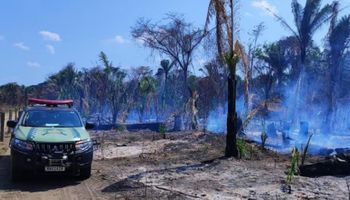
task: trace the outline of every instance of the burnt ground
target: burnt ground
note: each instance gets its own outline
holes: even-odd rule
[[[296,176],[291,186],[292,190],[290,194],[281,190],[285,185],[287,167],[289,158],[269,151],[262,151],[254,145],[247,145],[244,158],[240,160],[222,158],[225,142],[224,136],[207,134],[200,132],[183,132],[167,134],[167,138],[163,140],[160,134],[146,131],[140,132],[110,132],[93,132],[92,135],[101,143],[95,151],[92,175],[88,180],[80,181],[73,177],[59,176],[28,175],[22,182],[13,183],[10,178],[10,159],[6,141],[0,145],[0,199],[46,199],[50,200],[57,199],[160,199],[345,199],[349,199],[348,177],[334,177],[328,176],[311,178]]]

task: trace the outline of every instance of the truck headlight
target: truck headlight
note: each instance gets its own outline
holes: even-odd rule
[[[85,151],[89,149],[93,146],[93,141],[92,143],[91,139],[87,139],[85,140],[78,141],[75,143],[75,147],[76,151]]]
[[[15,138],[13,141],[12,145],[17,148],[22,150],[31,151],[33,150],[33,144],[31,142],[20,140]]]

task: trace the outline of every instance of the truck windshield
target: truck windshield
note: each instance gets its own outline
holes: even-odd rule
[[[80,127],[82,126],[81,121],[76,112],[72,111],[52,110],[33,110],[31,111],[27,111],[24,116],[22,123],[23,126],[36,127]]]

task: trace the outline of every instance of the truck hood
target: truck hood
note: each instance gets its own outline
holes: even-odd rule
[[[19,126],[15,131],[15,135],[17,139],[24,140],[38,142],[45,142],[49,143],[54,142],[72,142],[81,140],[88,139],[90,138],[89,134],[85,129],[84,127],[61,128],[41,127],[29,127]]]

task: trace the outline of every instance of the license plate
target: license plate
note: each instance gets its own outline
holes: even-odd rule
[[[46,172],[61,172],[65,171],[65,167],[61,166],[46,166],[45,169]]]

